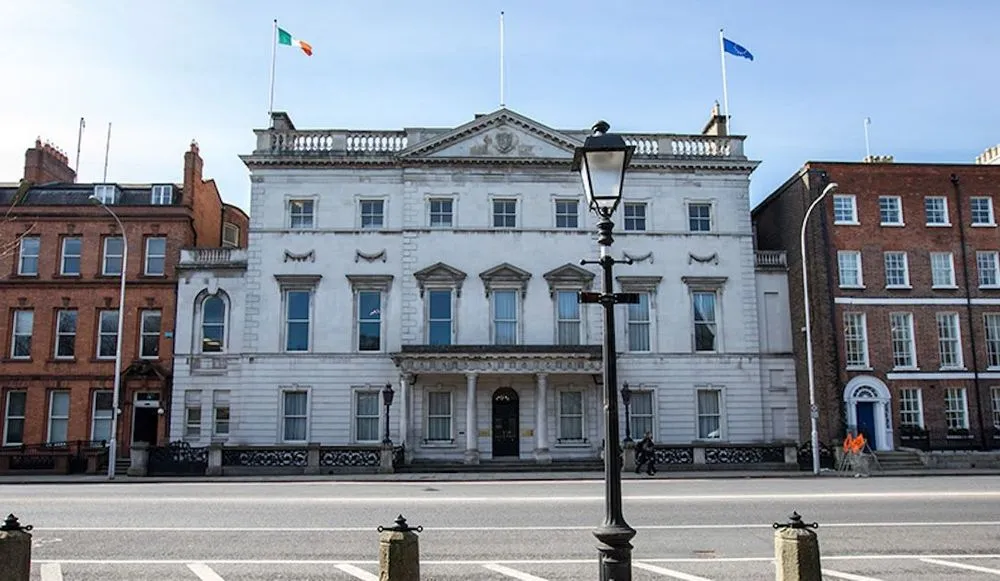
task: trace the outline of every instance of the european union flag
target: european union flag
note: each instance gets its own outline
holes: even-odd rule
[[[746,58],[752,62],[754,59],[753,55],[744,47],[728,39],[723,38],[723,43],[724,51],[733,55]]]

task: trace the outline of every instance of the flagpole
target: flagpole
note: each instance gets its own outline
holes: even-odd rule
[[[870,149],[869,133],[869,129],[871,122],[870,117],[866,117],[864,121],[864,133],[865,137],[866,157],[865,161],[869,160],[871,156]]]
[[[272,125],[272,121],[274,97],[275,73],[277,38],[277,32],[278,28],[277,23],[277,19],[273,19],[272,42],[272,55],[270,73],[270,89],[269,93],[268,122],[270,127]]]
[[[504,12],[501,10],[500,17],[500,107],[505,108],[505,87],[504,54]]]
[[[729,121],[728,96],[726,73],[726,64],[724,44],[724,33],[723,29],[720,29],[719,40],[720,38],[720,50],[721,64],[723,88],[723,94],[724,114],[728,127]]]

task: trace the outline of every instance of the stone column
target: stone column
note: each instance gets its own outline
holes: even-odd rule
[[[0,527],[0,581],[29,581],[30,576],[32,535],[28,532],[32,527],[22,527],[15,516],[11,513]]]
[[[478,438],[478,429],[476,409],[477,373],[467,373],[466,430],[466,443],[465,462],[468,464],[479,464]]]
[[[399,433],[398,438],[401,444],[404,448],[404,453],[407,459],[411,456],[409,437],[410,429],[409,422],[410,388],[412,384],[413,378],[410,374],[401,374],[399,380],[400,387],[398,397]]]
[[[551,463],[551,457],[548,446],[548,424],[547,401],[547,380],[548,374],[539,372],[536,376],[536,415],[535,430],[536,448],[535,452],[536,462],[542,464],[546,464]]]
[[[793,512],[789,523],[783,524],[775,523],[774,545],[775,549],[776,581],[822,581],[822,577],[818,539],[816,533],[808,528],[819,526],[814,523],[810,524],[803,523],[799,514]]]
[[[222,443],[217,442],[213,442],[209,444],[208,455],[208,463],[206,469],[206,476],[219,476],[223,475],[223,458],[222,460],[223,447]]]

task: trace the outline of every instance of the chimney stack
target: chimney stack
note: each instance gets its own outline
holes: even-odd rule
[[[183,190],[183,204],[193,206],[193,196],[203,182],[203,161],[200,155],[200,150],[196,141],[192,140],[190,144],[189,149],[184,155]]]
[[[38,184],[54,182],[63,183],[75,183],[77,177],[75,172],[69,165],[69,159],[63,151],[47,141],[43,143],[40,137],[36,139],[34,147],[27,149],[25,155],[25,163],[23,179],[34,184]]]
[[[711,136],[728,136],[728,122],[727,117],[721,114],[718,101],[716,101],[712,109],[711,116],[702,131],[702,135]]]

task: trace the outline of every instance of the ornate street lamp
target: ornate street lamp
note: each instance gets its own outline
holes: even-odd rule
[[[630,426],[630,405],[631,391],[628,382],[625,382],[621,390],[622,401],[625,411],[625,442],[632,442]]]
[[[383,402],[385,407],[385,423],[383,443],[385,445],[391,445],[392,443],[390,436],[390,408],[392,404],[394,396],[394,391],[390,383],[387,383],[382,391]]]
[[[618,263],[632,264],[632,259],[616,260],[610,255],[609,248],[613,242],[611,217],[621,201],[625,172],[635,148],[628,145],[620,135],[606,133],[610,127],[606,121],[599,121],[593,127],[593,132],[575,152],[572,169],[580,173],[590,210],[598,216],[600,260],[582,260],[580,264],[599,264],[603,271],[603,292],[580,292],[577,299],[582,303],[600,303],[604,308],[604,338],[602,351],[605,410],[605,520],[593,533],[598,540],[600,581],[631,581],[631,540],[637,532],[626,523],[622,511],[621,470],[622,459],[619,439],[614,307],[618,303],[639,303],[639,295],[632,293],[613,293],[613,266]]]

